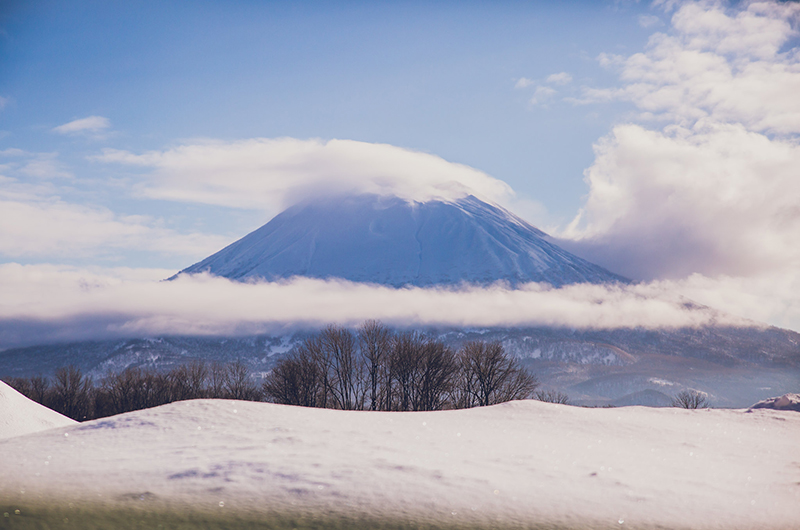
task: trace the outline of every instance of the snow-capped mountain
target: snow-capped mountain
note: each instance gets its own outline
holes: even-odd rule
[[[514,285],[530,282],[546,282],[555,286],[576,283],[627,282],[627,280],[576,256],[549,242],[547,235],[506,210],[471,196],[452,202],[434,200],[422,203],[369,195],[360,195],[309,201],[289,208],[258,229],[202,261],[185,269],[181,273],[203,272],[238,280],[259,278],[269,280],[299,276],[319,278],[335,278],[397,286],[411,285],[424,286],[468,283],[485,284],[502,280]]]

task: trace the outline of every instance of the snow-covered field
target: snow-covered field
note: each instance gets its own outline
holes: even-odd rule
[[[800,413],[770,410],[687,410],[641,408],[590,409],[528,401],[468,410],[415,413],[346,412],[224,400],[195,400],[78,424],[0,439],[0,504],[12,524],[37,506],[94,507],[105,510],[193,510],[216,517],[250,515],[266,524],[278,514],[312,514],[317,522],[336,517],[362,518],[416,526],[422,523],[453,527],[676,528],[800,528]],[[2,408],[3,415],[24,415],[36,405],[30,402]]]

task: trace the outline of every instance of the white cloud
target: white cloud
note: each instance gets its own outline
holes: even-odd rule
[[[507,184],[471,167],[450,162],[433,155],[384,144],[376,144],[347,140],[301,140],[289,138],[263,139],[259,138],[226,143],[213,141],[184,145],[164,151],[155,151],[139,154],[109,149],[93,159],[104,162],[128,164],[152,169],[140,191],[146,197],[274,211],[310,195],[338,193],[368,193],[397,196],[405,199],[422,201],[434,198],[453,199],[469,194],[500,203],[514,194]]]
[[[723,308],[730,313],[761,322],[767,322],[773,325],[800,331],[800,304],[797,293],[800,293],[800,268],[790,268],[779,273],[769,272],[741,277],[723,275],[709,276],[694,274],[682,280],[657,282],[655,286],[674,292],[679,292],[698,303],[717,308]]]
[[[688,126],[703,118],[743,124],[751,130],[777,134],[800,133],[800,51],[797,47],[782,53],[781,49],[790,39],[798,36],[797,24],[800,17],[800,4],[770,2],[745,4],[742,9],[726,9],[722,3],[685,3],[673,15],[671,33],[656,33],[651,37],[647,51],[626,57],[602,54],[597,58],[601,65],[619,68],[623,86],[609,89],[586,88],[579,103],[601,102],[616,99],[629,100],[642,110]]]
[[[139,216],[121,216],[103,208],[68,203],[55,198],[43,199],[25,194],[18,192],[0,192],[0,255],[12,258],[43,258],[110,257],[122,250],[141,250],[195,257],[202,257],[218,250],[230,242],[227,238],[197,233],[182,234],[170,229],[159,227],[153,220]]]
[[[45,180],[53,178],[70,178],[73,176],[58,159],[58,153],[29,152],[18,148],[8,148],[0,152],[0,157],[11,159],[7,163],[0,167],[0,170],[24,177],[34,177],[38,179]]]
[[[3,110],[7,105],[10,99],[0,96],[0,110]]]
[[[27,176],[35,177],[40,179],[61,178],[70,178],[73,176],[71,172],[67,171],[57,159],[56,155],[41,154],[28,160],[18,168],[19,172]]]
[[[377,318],[391,325],[520,326],[546,325],[579,328],[611,328],[628,327],[667,328],[744,322],[704,308],[686,309],[685,300],[658,287],[648,286],[621,287],[584,284],[556,289],[533,283],[516,290],[501,287],[449,289],[396,288],[356,283],[299,278],[283,282],[241,283],[206,275],[184,276],[170,282],[153,281],[151,277],[164,276],[164,271],[146,271],[133,278],[134,270],[114,270],[110,272],[46,265],[0,264],[0,289],[4,294],[0,310],[0,321],[35,321],[59,331],[61,338],[88,338],[83,329],[91,329],[93,336],[180,334],[229,334],[266,332],[290,325],[357,324],[366,319]]]
[[[573,78],[569,73],[565,72],[558,73],[552,74],[546,78],[546,82],[562,85],[567,84],[571,82]]]
[[[658,16],[652,15],[639,15],[637,20],[639,25],[644,28],[649,28],[661,24],[661,20]]]
[[[515,87],[515,88],[520,89],[535,85],[536,81],[523,77],[516,82]]]
[[[534,93],[529,102],[533,105],[541,105],[548,101],[551,97],[557,93],[557,91],[549,87],[539,86]]]
[[[0,151],[0,156],[7,157],[15,157],[26,156],[30,153],[18,148],[8,148]]]
[[[61,134],[75,134],[98,133],[110,127],[110,122],[107,118],[100,116],[89,116],[89,117],[78,119],[72,121],[56,127],[51,131]]]
[[[770,139],[762,134],[748,131],[741,125],[700,122],[691,129],[676,126],[663,131],[648,130],[638,125],[621,125],[595,146],[596,161],[585,173],[591,191],[580,217],[560,235],[583,242],[584,252],[616,271],[637,278],[684,277],[692,273],[743,275],[790,268],[800,264],[800,180],[796,177],[800,163],[800,146],[795,141]]]
[[[618,125],[595,145],[596,159],[584,174],[590,189],[585,205],[571,225],[560,233],[564,246],[619,273],[640,279],[672,279],[668,285],[703,303],[776,324],[800,329],[798,275],[800,262],[800,138],[800,48],[782,49],[799,34],[800,4],[748,2],[731,7],[716,2],[680,3],[672,18],[670,32],[654,34],[646,51],[626,57],[601,55],[600,62],[620,70],[621,86],[604,89],[585,89],[582,103],[626,99],[639,108],[643,122],[664,124],[659,130],[631,123]]]
[[[73,175],[64,168],[56,153],[34,153],[15,148],[0,150],[0,155],[9,161],[0,167],[0,257],[13,258],[118,258],[126,251],[145,251],[196,258],[200,258],[218,250],[230,242],[229,238],[197,233],[181,233],[163,226],[160,220],[138,215],[119,215],[106,208],[63,200],[60,195],[80,195]],[[68,187],[63,186],[63,178],[70,178]]]

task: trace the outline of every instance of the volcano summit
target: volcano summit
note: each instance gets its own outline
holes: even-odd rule
[[[319,278],[335,278],[400,287],[408,285],[420,286],[469,284],[488,284],[503,280],[512,286],[530,282],[545,282],[557,287],[575,283],[629,282],[628,280],[580,258],[549,242],[547,235],[508,211],[470,196],[454,201],[409,202],[399,198],[359,195],[308,201],[289,208],[263,226],[202,261],[183,270],[179,274],[205,272],[235,280],[261,279],[270,280],[300,276]]]

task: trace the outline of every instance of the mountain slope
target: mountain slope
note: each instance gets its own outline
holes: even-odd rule
[[[486,284],[504,280],[512,285],[530,282],[546,282],[556,286],[575,283],[627,282],[627,280],[572,254],[549,242],[545,234],[509,212],[470,196],[454,202],[434,201],[413,204],[397,198],[361,195],[308,202],[291,207],[260,228],[204,260],[185,269],[181,273],[206,272],[236,280],[259,279],[271,280],[296,276],[335,278],[397,286],[411,285],[422,286],[467,283]]]

